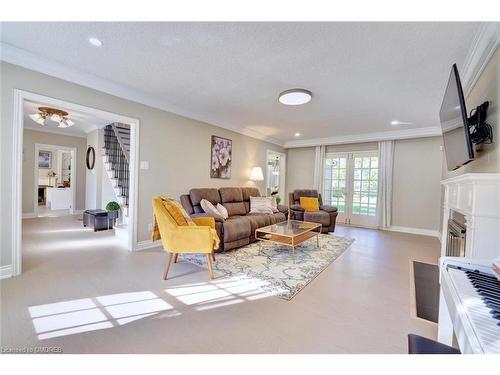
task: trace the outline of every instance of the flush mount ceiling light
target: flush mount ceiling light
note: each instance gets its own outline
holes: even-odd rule
[[[295,137],[300,137],[301,134],[297,132],[296,134],[295,132]]]
[[[31,119],[40,125],[46,126],[45,120],[49,120],[53,121],[57,123],[59,128],[66,128],[74,125],[74,122],[67,117],[68,113],[64,111],[58,109],[47,107],[39,107],[37,113],[29,115]]]
[[[279,94],[279,98],[278,99],[280,103],[293,106],[296,105],[300,105],[308,103],[312,98],[312,94],[309,90],[296,88],[298,89],[293,89],[287,90]]]
[[[102,42],[102,41],[94,37],[90,37],[88,40],[90,44],[96,47],[101,47],[103,43]]]

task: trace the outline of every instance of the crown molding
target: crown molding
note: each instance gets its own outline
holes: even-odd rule
[[[165,101],[160,99],[155,96],[116,82],[99,77],[65,65],[55,61],[3,42],[0,42],[0,60],[12,64],[16,65],[86,87],[109,94],[114,96],[168,112],[222,128],[247,136],[274,144],[282,147],[284,142],[250,129],[240,129],[234,125],[227,125],[215,123],[208,123],[195,114],[191,113],[187,113],[181,109],[165,103]]]
[[[468,96],[486,66],[495,52],[500,43],[500,23],[496,22],[486,22],[481,24],[475,35],[467,55],[460,73],[465,96]]]
[[[390,140],[405,139],[430,137],[442,135],[440,127],[426,127],[424,128],[419,128],[396,130],[383,132],[365,133],[361,134],[321,138],[302,140],[297,140],[285,142],[284,147],[287,148],[310,147],[314,146],[359,143]]]

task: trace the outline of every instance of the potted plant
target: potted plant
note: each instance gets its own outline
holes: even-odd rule
[[[116,219],[119,217],[119,213],[121,208],[119,204],[118,203],[114,201],[110,201],[105,208],[107,212],[108,210],[108,218],[113,220],[113,223],[116,223]]]

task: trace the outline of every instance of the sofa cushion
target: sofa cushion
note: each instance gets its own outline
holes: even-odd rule
[[[318,192],[317,190],[309,189],[298,189],[300,190],[295,190],[293,193],[294,203],[299,203],[300,197],[314,197],[318,198]],[[291,201],[290,204],[292,204],[292,203]]]
[[[227,209],[229,217],[234,216],[244,215],[247,213],[245,207],[244,202],[226,202],[228,203],[224,203],[224,207]]]
[[[265,214],[255,214],[251,213],[244,216],[250,221],[251,229],[251,236],[253,237],[255,234],[255,230],[266,226],[271,225],[272,221],[271,220],[271,215]]]
[[[213,188],[195,188],[190,190],[189,194],[193,208],[194,213],[202,213],[204,212],[200,205],[201,199],[205,199],[215,205],[221,202],[219,193],[217,189]]]
[[[249,238],[251,233],[251,228],[250,221],[247,217],[243,216],[237,216],[235,217],[229,217],[223,224],[223,231],[224,243],[235,241],[245,238]]]
[[[271,224],[275,224],[281,222],[286,221],[286,217],[284,213],[280,212],[278,213],[274,213],[267,216],[269,216],[271,220]]]
[[[219,191],[221,199],[222,204],[229,202],[243,202],[243,197],[241,188],[235,187],[223,187],[225,188],[220,188]]]
[[[328,212],[324,211],[314,211],[316,212],[305,211],[304,213],[303,220],[305,221],[317,223],[321,224],[323,226],[329,226],[330,224],[330,216]]]
[[[186,212],[190,215],[194,213],[194,210],[192,205],[191,202],[190,196],[186,194],[180,196],[180,201]]]
[[[260,197],[261,195],[259,189],[254,187],[243,187],[242,189],[241,187],[243,201],[249,202],[250,201],[250,197]]]

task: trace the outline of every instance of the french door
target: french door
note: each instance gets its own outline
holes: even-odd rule
[[[338,213],[337,222],[341,224],[360,226],[373,227],[377,225],[378,170],[378,156],[376,151],[328,154],[325,159],[323,189],[323,199],[324,203],[338,207]]]

